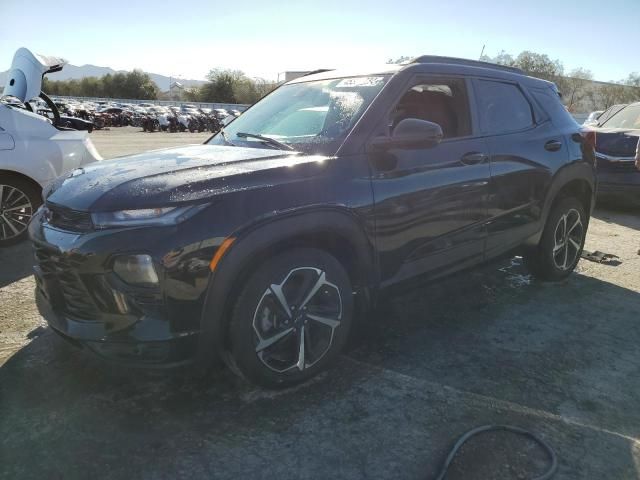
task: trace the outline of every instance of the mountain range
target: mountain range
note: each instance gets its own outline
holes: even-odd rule
[[[101,77],[108,74],[121,73],[127,72],[123,70],[117,71],[111,68],[92,65],[86,65],[78,66],[67,63],[62,71],[49,74],[46,77],[51,80],[59,80],[80,79],[86,77]],[[169,88],[170,77],[159,74],[147,72],[150,77],[158,86],[161,91],[167,91]],[[201,80],[183,79],[181,78],[177,79],[172,76],[171,82],[177,81],[186,87],[190,87],[200,85],[206,82]],[[4,87],[8,71],[0,72],[0,90]]]

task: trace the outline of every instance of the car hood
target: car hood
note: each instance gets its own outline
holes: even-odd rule
[[[286,181],[293,176],[311,176],[317,169],[304,168],[305,164],[316,163],[325,157],[302,155],[298,153],[271,149],[200,145],[159,150],[136,155],[98,162],[76,170],[55,182],[45,193],[47,202],[82,211],[110,211],[139,208],[150,208],[172,204],[200,202],[223,193],[263,187]],[[301,168],[290,168],[299,164]]]

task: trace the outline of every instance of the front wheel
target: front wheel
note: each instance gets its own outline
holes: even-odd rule
[[[347,272],[335,258],[323,251],[307,248],[298,248],[279,255],[265,262],[251,275],[237,298],[230,323],[230,363],[233,370],[255,383],[268,387],[286,387],[305,381],[326,368],[335,360],[346,343],[353,316],[352,288]]]
[[[575,268],[580,258],[585,241],[588,219],[582,203],[576,197],[568,197],[560,200],[553,207],[548,217],[539,245],[534,249],[524,253],[524,261],[530,271],[537,277],[543,280],[560,280],[568,276]]]
[[[24,179],[11,177],[0,177],[0,247],[4,247],[21,241],[25,239],[27,235],[27,229],[29,221],[42,202],[39,189]]]

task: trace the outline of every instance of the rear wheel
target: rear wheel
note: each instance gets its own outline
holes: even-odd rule
[[[7,177],[0,177],[0,247],[7,246],[21,241],[26,238],[28,224],[36,210],[42,203],[39,189],[25,179],[9,176]]]
[[[539,244],[535,249],[525,253],[524,260],[530,271],[537,277],[544,280],[559,280],[568,276],[575,268],[580,258],[583,249],[588,221],[583,204],[576,197],[568,197],[562,199],[555,204],[550,213]]]
[[[249,278],[237,299],[230,322],[230,361],[233,370],[255,383],[269,387],[285,387],[307,380],[330,365],[344,347],[352,321],[353,313],[353,302],[350,280],[345,270],[337,260],[327,253],[316,249],[300,248],[279,255],[260,266]]]

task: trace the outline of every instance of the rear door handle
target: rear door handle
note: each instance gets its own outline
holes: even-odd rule
[[[560,150],[562,147],[562,142],[561,142],[557,140],[551,140],[546,143],[545,144],[544,148],[548,151],[554,152]]]
[[[486,154],[479,152],[469,152],[462,156],[460,160],[462,164],[469,165],[473,165],[480,164],[486,162],[490,158]]]

